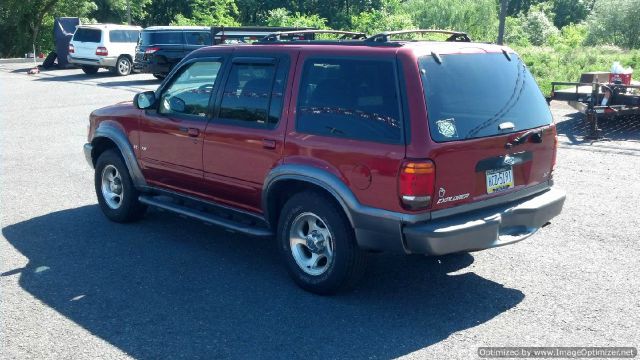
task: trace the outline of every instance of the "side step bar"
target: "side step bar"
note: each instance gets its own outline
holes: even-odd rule
[[[160,200],[148,195],[139,195],[139,201],[145,204],[163,209],[182,215],[189,217],[211,224],[223,227],[233,231],[253,236],[264,237],[268,237],[273,236],[273,232],[268,229],[257,226],[252,226],[201,211],[177,204],[173,202]]]

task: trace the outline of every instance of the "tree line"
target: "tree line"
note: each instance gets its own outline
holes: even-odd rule
[[[130,15],[131,22],[144,27],[154,25],[216,25],[229,26],[248,25],[301,26],[355,30],[371,34],[386,30],[418,28],[436,28],[466,31],[474,40],[495,42],[497,37],[501,0],[3,0],[0,4],[0,57],[21,56],[35,45],[38,52],[45,52],[53,48],[52,29],[54,18],[64,16],[79,17],[83,23],[127,23]],[[640,0],[506,0],[506,27],[504,37],[506,43],[521,46],[539,46],[563,43],[572,46],[608,44],[626,48],[640,48]]]

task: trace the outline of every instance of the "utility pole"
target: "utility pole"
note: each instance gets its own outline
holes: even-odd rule
[[[127,12],[128,24],[130,25],[132,24],[131,15],[131,6],[130,4],[131,0],[127,0]]]
[[[508,5],[508,0],[501,0],[501,3],[499,19],[499,26],[498,33],[497,44],[502,45],[504,41],[505,24],[506,20],[507,11]]]

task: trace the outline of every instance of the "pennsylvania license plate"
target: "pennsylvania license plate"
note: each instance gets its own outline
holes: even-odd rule
[[[486,171],[486,175],[487,193],[489,194],[509,189],[514,187],[513,172],[512,167]]]

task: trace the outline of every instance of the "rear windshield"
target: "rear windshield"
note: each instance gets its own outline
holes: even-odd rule
[[[179,45],[184,43],[184,39],[182,31],[170,31],[160,32],[156,31],[152,32],[144,32],[143,30],[141,37],[141,41],[140,45],[144,46],[151,45]]]
[[[101,35],[102,31],[100,29],[82,28],[78,28],[75,33],[73,39],[74,41],[99,43],[101,40]]]
[[[545,99],[529,71],[517,55],[510,53],[511,62],[503,53],[491,54],[476,54],[428,55],[419,59],[428,112],[430,133],[433,140],[442,142],[484,137],[524,130],[546,125],[552,123],[552,116]]]
[[[125,43],[134,43],[138,42],[139,32],[138,30],[109,30],[109,36],[110,42]]]

